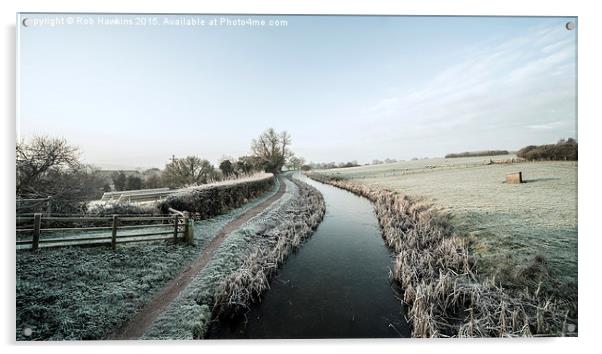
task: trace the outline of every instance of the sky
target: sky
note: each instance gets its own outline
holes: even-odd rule
[[[171,156],[196,155],[216,163],[222,157],[249,154],[251,140],[269,127],[291,133],[294,153],[312,162],[348,161],[369,162],[375,159],[405,159],[442,156],[448,153],[490,149],[516,150],[526,145],[554,143],[561,138],[576,137],[576,63],[577,29],[567,30],[566,23],[577,18],[541,17],[275,16],[168,15],[22,14],[18,20],[18,67],[17,138],[26,141],[34,136],[62,137],[80,148],[84,161],[105,168],[163,167]]]

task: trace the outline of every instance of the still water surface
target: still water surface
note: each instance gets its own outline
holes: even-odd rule
[[[397,287],[388,280],[388,272],[392,259],[392,253],[387,249],[381,236],[379,226],[371,204],[368,200],[343,190],[304,178],[305,182],[314,186],[323,194],[326,204],[326,215],[315,233],[296,254],[290,256],[271,283],[271,289],[266,292],[262,302],[252,308],[247,317],[231,323],[218,323],[210,329],[209,338],[355,338],[409,337],[409,329],[403,315]]]

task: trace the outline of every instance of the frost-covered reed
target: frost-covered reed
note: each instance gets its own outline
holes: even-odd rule
[[[302,182],[294,181],[298,188],[298,196],[286,211],[284,216],[280,223],[261,232],[257,237],[262,237],[262,242],[251,250],[244,258],[241,266],[222,281],[217,287],[214,294],[215,303],[213,313],[215,318],[232,317],[246,312],[251,304],[259,300],[261,296],[269,287],[269,279],[286,259],[290,253],[299,248],[303,241],[312,234],[323,218],[325,211],[325,204],[321,193],[316,189]]]
[[[455,234],[450,222],[450,215],[444,213],[425,201],[412,199],[407,196],[384,189],[352,182],[338,178],[314,173],[309,176],[318,181],[327,183],[365,197],[372,201],[386,243],[396,254],[390,275],[404,288],[403,300],[409,306],[408,315],[414,337],[440,337],[451,336],[466,337],[575,335],[576,322],[572,315],[575,311],[568,302],[552,299],[539,292],[526,288],[519,291],[503,289],[494,279],[488,279],[478,276],[474,259],[462,238]]]

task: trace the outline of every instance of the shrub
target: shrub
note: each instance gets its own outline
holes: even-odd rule
[[[570,138],[566,140],[562,139],[557,144],[539,145],[541,146],[530,145],[521,149],[517,152],[517,156],[531,161],[536,160],[561,160],[578,161],[578,144],[574,139]]]

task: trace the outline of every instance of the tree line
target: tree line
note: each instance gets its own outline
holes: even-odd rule
[[[226,179],[236,178],[262,171],[278,174],[286,167],[299,170],[304,163],[303,159],[294,155],[290,148],[292,137],[285,131],[279,133],[270,128],[251,141],[251,154],[236,158],[226,157],[221,159],[217,167],[207,160],[197,155],[191,155],[179,158],[173,157],[162,169],[154,168],[143,171],[115,171],[110,174],[82,161],[80,150],[61,138],[35,137],[28,142],[22,141],[16,144],[16,199],[45,198],[51,195],[53,211],[71,213],[81,212],[85,201],[99,199],[104,192],[167,187],[176,188],[205,184]]]
[[[530,161],[545,160],[561,160],[578,161],[578,144],[575,139],[571,138],[559,140],[556,144],[538,145],[530,145],[521,149],[517,152],[517,156]]]
[[[121,170],[112,172],[110,178],[112,186],[106,182],[103,188],[106,191],[122,191],[144,189],[163,188],[161,187],[175,188],[204,184],[231,178],[237,178],[244,175],[248,175],[257,172],[262,171],[262,167],[258,159],[253,156],[242,156],[237,159],[229,158],[222,158],[217,168],[207,160],[195,155],[190,155],[182,158],[173,157],[165,166],[163,170],[157,168],[153,168],[142,171],[125,171]]]
[[[452,153],[445,155],[445,158],[451,158],[472,157],[494,156],[503,155],[508,155],[510,151],[504,150],[488,150],[484,151],[476,151],[468,152],[456,153]]]

